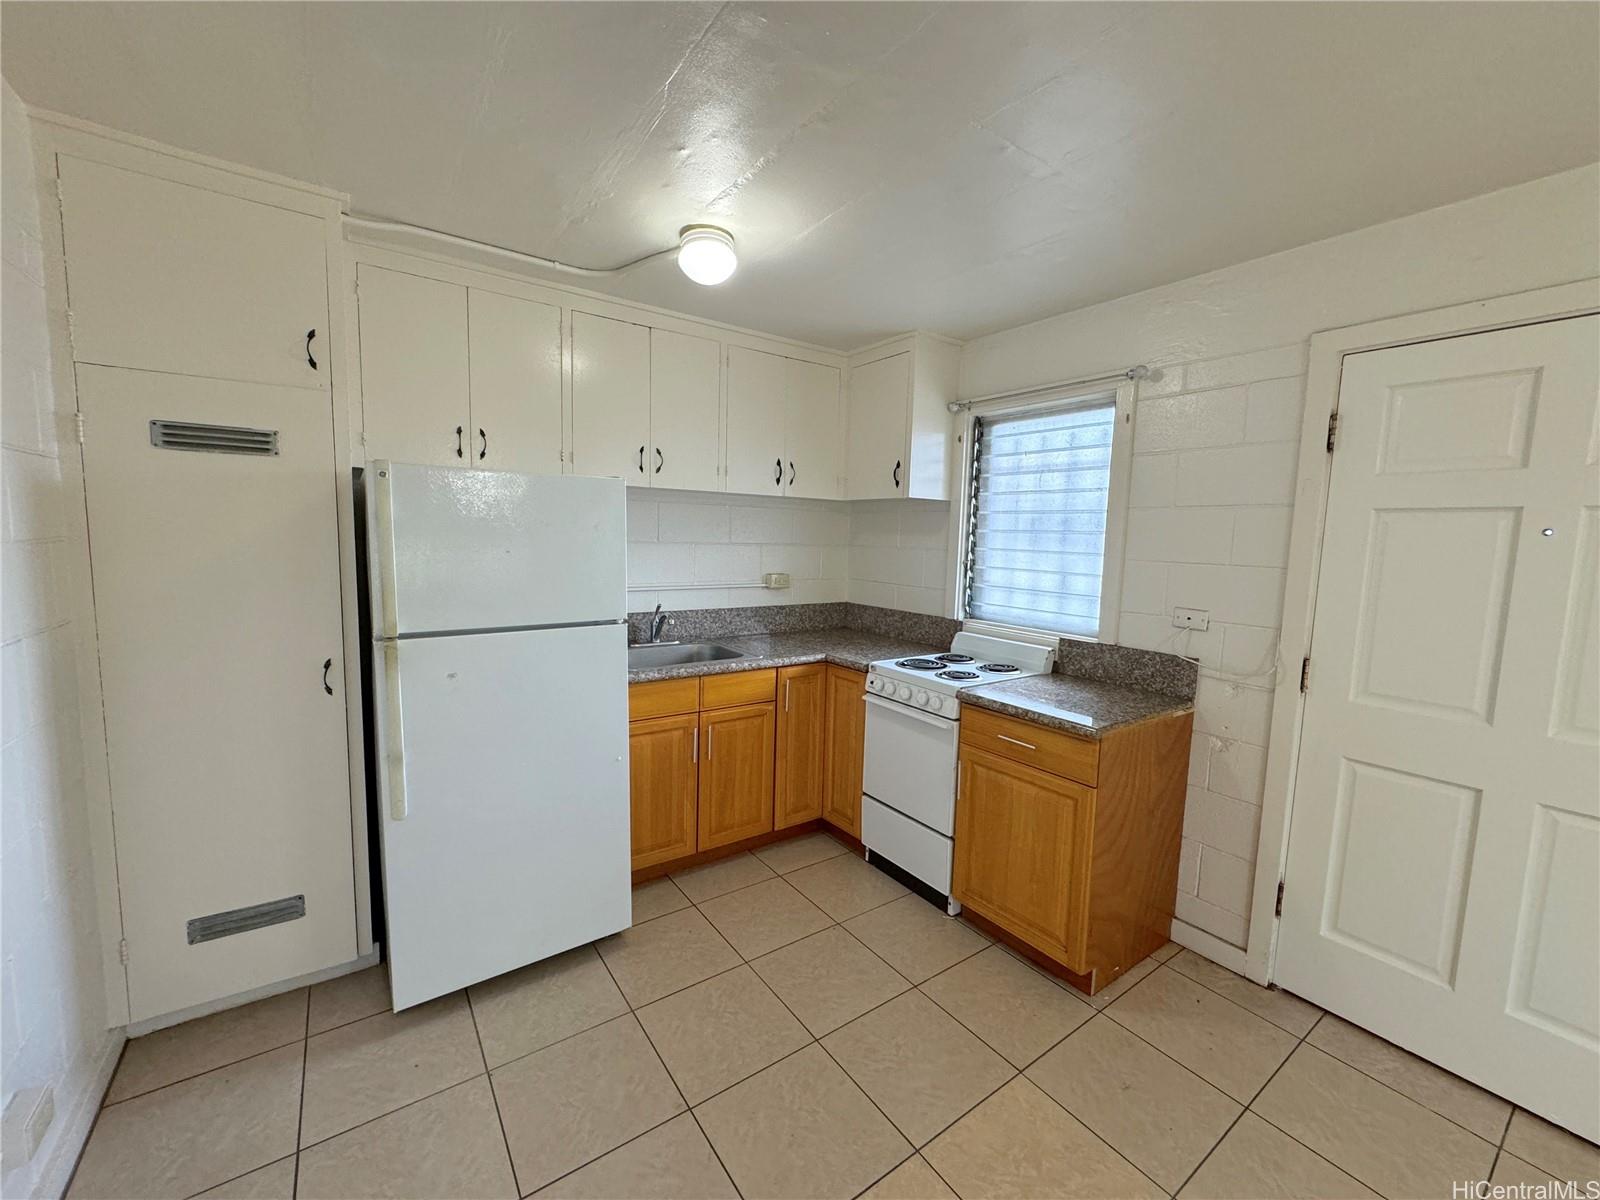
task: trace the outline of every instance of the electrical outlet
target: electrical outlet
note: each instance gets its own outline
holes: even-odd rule
[[[1172,610],[1171,625],[1176,628],[1204,631],[1209,628],[1209,611],[1189,608],[1176,607]]]
[[[763,585],[768,589],[783,589],[791,586],[791,578],[788,573],[778,572],[771,572],[763,575]]]

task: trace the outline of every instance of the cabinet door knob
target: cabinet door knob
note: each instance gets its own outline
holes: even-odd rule
[[[780,458],[775,460],[775,486],[781,486],[783,475],[782,460]]]
[[[795,482],[795,466],[793,461],[791,460],[789,464],[789,484],[792,488]]]
[[[664,455],[658,446],[654,451],[657,459],[655,470],[655,474],[660,474],[664,464]]]
[[[486,458],[487,450],[487,441],[485,429],[479,428],[478,433],[482,443],[478,457],[480,461]]]
[[[646,447],[641,445],[638,452],[638,470],[642,475],[645,471],[645,459]]]
[[[458,459],[464,457],[464,453],[463,436],[464,430],[462,426],[458,425],[455,430],[457,441],[456,454]]]
[[[312,352],[312,343],[317,335],[317,330],[314,328],[308,331],[306,335],[306,358],[311,368],[315,370],[319,369],[318,363]]]
[[[332,657],[326,659],[322,667],[322,685],[326,694],[330,696],[334,694],[334,690],[329,681],[329,673],[333,664]]]
[[[901,466],[900,460],[896,460],[892,475],[894,485],[897,490],[901,484],[900,478]]]

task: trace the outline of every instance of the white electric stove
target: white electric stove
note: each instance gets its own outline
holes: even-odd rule
[[[947,653],[918,657],[882,660],[868,665],[861,837],[870,855],[875,853],[947,896],[947,910],[954,916],[961,907],[950,895],[961,691],[969,688],[1052,671],[1055,647],[963,632],[956,635]]]

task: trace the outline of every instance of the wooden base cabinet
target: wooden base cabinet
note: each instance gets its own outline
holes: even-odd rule
[[[854,837],[859,838],[865,727],[865,673],[830,665],[827,669],[827,691],[826,772],[823,819]]]
[[[697,850],[698,767],[699,713],[687,713],[630,722],[630,772],[633,870],[687,856]]]
[[[773,830],[774,707],[770,702],[701,713],[699,718],[703,751],[700,782],[698,850],[705,851]]]
[[[1164,944],[1169,935],[1175,900],[1192,714],[1158,718],[1090,740],[970,708],[962,716],[952,889],[957,899],[978,915],[1070,972],[1091,995]]]
[[[827,755],[828,665],[818,663],[780,669],[778,673],[774,828],[782,829],[823,816]]]

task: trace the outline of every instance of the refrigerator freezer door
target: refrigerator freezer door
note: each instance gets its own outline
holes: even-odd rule
[[[375,630],[378,636],[531,627],[619,620],[625,616],[625,489],[620,480],[572,476],[544,476],[378,462],[369,465],[369,525],[373,539]]]
[[[381,837],[393,1006],[399,1010],[618,931],[631,923],[625,626],[607,626],[406,639],[379,659],[399,674],[374,690],[381,741],[388,742],[397,726],[404,738],[403,764],[380,745]],[[403,779],[404,803],[397,806],[395,783]]]

